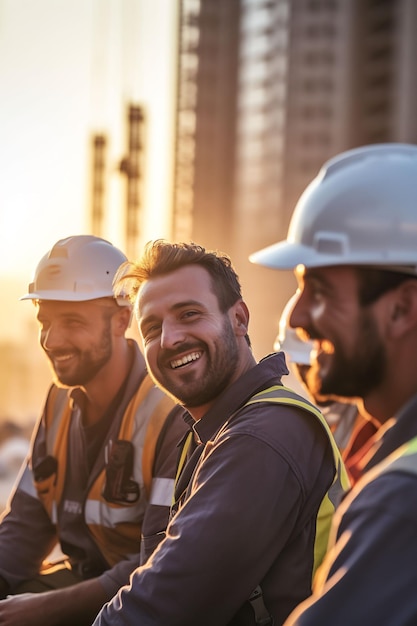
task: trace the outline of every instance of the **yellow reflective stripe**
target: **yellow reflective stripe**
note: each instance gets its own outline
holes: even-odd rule
[[[174,479],[164,478],[155,478],[152,482],[149,503],[152,505],[166,506],[168,507],[171,505],[173,496],[174,488]]]
[[[336,469],[340,468],[342,486],[349,488],[350,484],[349,477],[342,461],[340,452],[335,441],[330,428],[321,412],[311,403],[297,394],[291,389],[284,386],[273,386],[260,392],[251,398],[245,405],[253,404],[260,401],[274,402],[289,405],[297,406],[306,410],[315,415],[321,423],[329,437],[332,448]]]
[[[86,501],[85,508],[85,520],[87,524],[91,524],[103,526],[109,528],[114,528],[117,524],[133,522],[137,524],[138,520],[142,519],[144,507],[142,500],[132,506],[112,506],[101,501],[90,499]]]
[[[407,456],[411,455],[412,454],[417,453],[417,436],[409,441],[405,445],[403,450],[402,451],[402,455]]]
[[[182,448],[177,468],[174,485],[174,490],[183,469],[186,463],[187,458],[187,454],[193,439],[194,433],[192,429],[187,435]],[[175,504],[175,495],[173,492],[172,496],[171,505]]]
[[[385,473],[392,471],[402,471],[413,474],[417,474],[417,461],[416,457],[417,451],[417,436],[398,448],[383,461],[375,467],[373,477]],[[368,471],[367,476],[372,475]]]
[[[336,507],[342,496],[350,487],[350,481],[339,450],[328,425],[325,419],[317,407],[304,398],[295,393],[292,389],[282,386],[275,385],[258,393],[249,400],[245,406],[261,402],[268,402],[280,404],[296,406],[309,412],[316,417],[324,428],[328,436],[332,449],[335,468],[335,475],[332,484],[323,499],[318,511],[316,525],[316,538],[314,548],[314,558],[313,575],[323,559],[327,549],[328,541],[330,532],[331,520]]]
[[[313,413],[322,421],[324,420],[324,424],[329,432],[331,431],[318,408],[308,400],[297,394],[290,388],[279,385],[274,385],[254,395],[244,406],[264,400],[276,402],[285,401],[286,404],[292,404],[302,406]]]

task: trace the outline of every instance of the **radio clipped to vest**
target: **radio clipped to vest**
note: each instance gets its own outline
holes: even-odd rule
[[[133,473],[134,451],[134,447],[131,441],[119,439],[114,442],[110,442],[110,448],[107,452],[106,466],[105,471],[105,482],[103,490],[103,496],[107,502],[118,504],[133,504],[139,499],[140,493],[140,489],[138,483],[131,478]]]

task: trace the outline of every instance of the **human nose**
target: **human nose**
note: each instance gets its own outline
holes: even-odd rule
[[[50,324],[47,329],[41,329],[40,334],[40,343],[44,350],[48,351],[52,351],[57,348],[61,346],[63,342],[62,334],[57,326],[53,324]]]
[[[290,315],[289,322],[290,327],[295,328],[306,328],[309,323],[309,310],[307,306],[306,299],[303,295],[303,292],[301,292],[292,310]]]
[[[161,335],[161,347],[167,349],[173,348],[184,341],[185,334],[181,326],[177,323],[170,321],[166,321],[162,324]]]

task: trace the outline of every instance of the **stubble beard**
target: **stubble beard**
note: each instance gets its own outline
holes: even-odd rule
[[[208,362],[208,366],[202,376],[197,379],[194,373],[183,372],[181,385],[172,381],[170,377],[161,375],[160,379],[152,375],[156,384],[169,394],[184,407],[189,408],[202,406],[217,398],[230,384],[236,371],[239,357],[238,345],[229,319],[226,315],[221,335],[215,343],[215,350],[211,357],[207,344],[201,344],[197,347],[192,345],[193,350],[203,350]]]
[[[60,387],[79,387],[87,385],[95,377],[111,358],[112,352],[112,345],[110,327],[110,323],[108,320],[102,334],[99,345],[94,348],[87,351],[76,350],[76,357],[78,363],[75,371],[66,373],[64,372],[60,373],[56,371],[53,361],[50,357],[54,381]]]
[[[343,347],[338,341],[334,341],[334,354],[330,357],[332,361],[331,366],[323,376],[319,363],[314,361],[308,375],[308,382],[313,394],[322,402],[330,397],[336,398],[366,398],[382,381],[386,367],[386,353],[374,320],[368,311],[363,311],[355,345],[350,356],[346,355]]]

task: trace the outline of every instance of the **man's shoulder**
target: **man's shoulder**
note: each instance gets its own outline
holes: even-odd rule
[[[45,404],[46,421],[48,422],[52,419],[60,415],[64,409],[70,405],[74,400],[77,394],[75,389],[71,390],[67,388],[60,387],[53,383],[52,383],[47,393]]]
[[[239,428],[252,423],[257,431],[262,430],[279,432],[283,429],[287,432],[292,431],[298,435],[303,431],[317,428],[320,432],[325,431],[321,424],[325,420],[320,416],[320,411],[308,400],[289,388],[279,385],[275,385],[267,388],[251,397],[247,402],[242,405],[229,422],[230,428]]]
[[[266,402],[262,401],[246,404],[226,423],[219,433],[226,436],[247,435],[262,441],[282,456],[292,460],[296,465],[300,462],[305,467],[307,458],[315,458],[321,462],[327,451],[331,452],[330,440],[319,418],[304,405],[300,396],[301,404],[290,402]]]
[[[365,516],[370,518],[371,523],[375,523],[375,516],[380,516],[385,513],[400,519],[405,517],[417,521],[417,500],[414,496],[417,490],[417,467],[415,473],[407,471],[393,465],[389,470],[384,468],[374,468],[378,471],[370,471],[358,482],[342,504],[340,513],[349,517]]]
[[[369,471],[380,466],[378,465],[390,456],[397,451],[400,447],[408,442],[415,437],[417,437],[417,422],[416,418],[417,406],[417,394],[414,394],[396,416],[385,423],[380,431],[382,435],[374,452],[370,460],[365,469]]]

